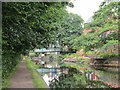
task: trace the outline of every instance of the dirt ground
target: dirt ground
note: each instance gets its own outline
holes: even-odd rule
[[[32,80],[32,76],[30,72],[30,70],[29,72],[27,68],[26,67],[26,61],[24,60],[22,60],[18,67],[18,69],[15,75],[13,75],[13,77],[11,79],[11,88],[34,88]]]

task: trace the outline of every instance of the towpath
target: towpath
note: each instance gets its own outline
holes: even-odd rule
[[[34,88],[32,80],[32,76],[30,71],[28,71],[28,69],[26,67],[26,61],[24,60],[22,60],[18,67],[18,69],[15,75],[13,75],[13,77],[11,79],[11,88]]]

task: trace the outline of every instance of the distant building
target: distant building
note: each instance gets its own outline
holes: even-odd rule
[[[87,21],[84,22],[84,25],[93,21],[94,20],[91,16]]]

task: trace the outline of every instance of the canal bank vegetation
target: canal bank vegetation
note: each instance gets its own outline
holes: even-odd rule
[[[87,30],[89,30],[89,32],[85,33],[81,33],[81,35],[73,39],[70,39],[68,48],[69,47],[78,51],[82,49],[83,49],[83,53],[81,52],[80,51],[81,55],[78,55],[78,57],[82,57],[83,56],[88,58],[82,58],[78,59],[79,63],[78,65],[78,63],[74,65],[71,63],[67,64],[63,61],[66,60],[66,62],[68,58],[71,59],[68,57],[77,57],[77,55],[75,54],[69,54],[59,55],[58,57],[58,61],[59,65],[63,67],[67,67],[76,68],[76,70],[80,70],[80,68],[84,70],[81,71],[85,71],[83,73],[92,71],[95,72],[92,70],[86,69],[89,68],[90,64],[112,64],[113,67],[113,63],[114,64],[118,65],[118,63],[112,61],[118,61],[119,59],[118,49],[120,46],[120,44],[118,44],[118,21],[120,21],[120,19],[118,11],[118,6],[119,2],[115,1],[109,1],[109,3],[106,2],[109,0],[107,0],[102,3],[101,3],[100,7],[98,11],[94,13],[93,18],[92,16],[93,20],[91,22],[87,23],[84,24],[84,31]],[[79,74],[75,74],[76,77],[72,77],[75,75],[71,75],[71,78],[68,74],[62,75],[60,75],[62,76],[58,78],[60,79],[56,79],[51,82],[51,86],[49,87],[53,88],[55,87],[59,88],[59,86],[64,88],[69,87],[67,88],[78,87],[85,87],[89,86],[94,88],[94,87],[105,88],[107,85],[104,87],[104,84],[102,87],[103,81],[91,81],[84,78],[86,77]],[[69,63],[72,60],[68,60]],[[64,44],[67,45],[67,43]],[[101,68],[103,67],[101,66],[100,66]],[[80,81],[84,80],[83,81],[83,82]],[[95,82],[97,83],[95,84],[94,82]],[[82,79],[79,78],[81,77]],[[65,82],[64,80],[65,78]],[[77,81],[78,79],[78,83]],[[117,87],[119,87],[118,85]],[[88,81],[90,82],[87,82]],[[89,84],[90,83],[92,84]]]
[[[106,0],[101,4],[100,9],[96,12],[95,12],[93,17],[93,21],[84,25],[85,27],[84,29],[91,31],[85,34],[88,34],[86,35],[84,34],[82,30],[84,30],[82,26],[83,22],[82,18],[77,15],[71,14],[70,14],[65,10],[67,5],[68,6],[73,7],[72,3],[66,2],[43,2],[39,3],[33,2],[34,3],[26,2],[20,2],[22,3],[14,2],[15,3],[3,2],[2,4],[2,8],[4,8],[2,12],[3,17],[2,18],[3,27],[2,34],[2,56],[2,70],[2,78],[3,88],[8,86],[4,86],[6,84],[6,80],[10,77],[11,73],[15,70],[21,59],[17,59],[19,58],[23,55],[27,55],[28,54],[30,50],[32,50],[36,48],[48,48],[50,44],[54,44],[58,43],[56,42],[57,40],[60,44],[62,49],[65,45],[68,45],[69,47],[78,51],[82,49],[84,49],[86,55],[88,55],[92,58],[100,57],[104,58],[108,58],[106,59],[109,60],[104,63],[109,63],[111,57],[115,59],[118,57],[117,51],[118,51],[117,47],[119,47],[118,42],[118,21],[120,21],[120,19],[118,11],[119,6],[119,2],[114,2],[106,3],[111,0]],[[38,79],[39,77],[32,64],[31,65],[30,60],[27,59],[27,66],[29,70],[31,70],[33,77],[34,77],[33,82],[35,83],[35,87],[38,88],[40,84],[42,85],[43,84],[42,79]],[[75,73],[75,77],[72,73],[69,80],[65,80],[70,82],[63,82],[66,77],[63,76],[63,78],[60,83],[65,83],[61,86],[65,87],[66,83],[67,83],[67,87],[72,84],[71,83],[70,81],[72,77],[78,83],[70,87],[75,87],[80,84],[81,88],[86,86],[86,82],[82,82],[85,84],[81,84],[81,79],[79,81],[79,77],[83,78],[86,80],[84,77],[80,76]],[[62,59],[64,58],[73,57],[77,57],[77,55],[72,54],[73,56],[68,55],[60,56],[61,60],[60,58],[59,65],[63,65]],[[80,62],[79,66],[84,67],[84,69],[88,67],[87,64],[83,66],[87,59],[80,59],[81,62]],[[53,81],[53,83],[51,87],[57,87],[59,84]],[[75,66],[73,65],[71,66],[66,66],[69,67],[73,67]],[[75,68],[79,69],[80,68],[76,67]],[[36,54],[32,54],[33,56]],[[112,55],[117,54],[114,56]],[[58,82],[60,81],[55,80]]]
[[[68,74],[66,74],[62,73],[58,78],[55,78],[51,81],[49,86],[54,90],[54,88],[108,88],[110,87],[106,84],[105,84],[101,81],[92,81],[87,78],[86,77],[85,75],[80,72],[75,68],[70,68],[69,66],[69,69]]]
[[[43,77],[39,77],[41,76],[37,73],[35,65],[31,63],[31,60],[26,57],[26,62],[27,68],[31,71],[33,79],[33,83],[35,88],[48,88],[45,83],[43,79],[41,78]]]
[[[89,58],[85,58],[81,57],[81,55],[76,54],[78,53],[74,53],[72,54],[68,54],[64,55],[66,54],[62,55],[62,54],[58,56],[57,56],[59,60],[58,61],[59,64],[62,69],[62,67],[70,69],[68,71],[68,73],[62,73],[59,77],[52,80],[50,84],[50,88],[109,88],[109,85],[103,83],[103,81],[99,80],[98,81],[99,76],[98,78],[97,76],[97,80],[88,80],[90,79],[86,77],[86,74],[89,73],[93,72],[98,73],[98,72],[94,70],[89,67],[90,65]],[[70,58],[68,57],[76,57],[76,58],[78,62],[74,64],[69,63],[65,63],[63,59],[66,59],[64,58],[68,59],[68,62]]]
[[[68,54],[64,55],[66,54],[62,55],[62,54],[58,56],[58,60],[59,58],[58,62],[61,62],[58,64],[62,67],[65,67],[70,69],[71,68],[75,69],[75,71],[79,71],[77,73],[73,73],[75,74],[68,76],[70,75],[67,75],[71,73],[66,74],[64,73],[63,75],[59,76],[59,79],[55,78],[57,79],[51,81],[50,87],[52,88],[54,87],[59,88],[61,87],[66,88],[70,88],[68,87],[73,88],[86,88],[84,87],[91,88],[103,88],[118,87],[118,84],[116,84],[120,81],[118,81],[119,77],[118,79],[119,76],[117,71],[116,73],[114,72],[105,71],[108,69],[104,70],[103,71],[103,67],[101,67],[102,69],[102,71],[96,70],[90,67],[90,60],[89,62],[90,58],[89,60],[87,56],[87,58],[82,58],[76,59],[80,62],[75,64],[74,65],[70,63],[66,64],[68,63],[64,63],[63,59],[65,58],[70,59],[69,57],[77,57],[77,55],[75,53],[73,54]],[[95,71],[97,78],[97,80],[93,81],[95,80],[88,80],[90,79],[86,78],[86,74],[88,73],[92,73],[90,72],[94,73]],[[108,80],[108,83],[105,84],[105,80],[107,82]],[[70,71],[74,72],[74,70],[72,70]],[[60,85],[60,87],[58,86],[55,85]],[[80,56],[78,56],[78,57],[82,57]],[[110,84],[111,82],[112,84],[112,85]],[[103,77],[105,76],[106,78]],[[81,81],[80,79],[81,77]],[[83,83],[82,81],[83,79]],[[81,83],[81,87],[80,85]],[[107,75],[108,74],[110,75]],[[76,77],[73,77],[74,76]],[[72,82],[69,82],[70,81]]]
[[[36,61],[31,61],[32,66],[33,64],[34,69],[39,69],[37,68],[44,67],[42,65],[35,62]],[[31,59],[30,58],[30,60],[31,60]]]
[[[3,28],[2,33],[2,80],[3,88],[5,88],[7,84],[5,83],[6,81],[10,76],[12,72],[16,67],[19,63],[21,59],[17,59],[21,57],[21,53],[22,55],[26,55],[30,52],[28,51],[35,49],[33,48],[37,48],[48,47],[51,42],[52,44],[54,40],[53,39],[55,35],[55,33],[58,29],[59,21],[61,21],[64,17],[65,14],[67,14],[67,11],[65,10],[66,6],[72,6],[70,7],[74,6],[68,2],[55,2],[57,3],[51,2],[42,2],[40,3],[36,2],[30,3],[32,2],[20,2],[22,3],[14,2],[3,2],[1,7],[5,9],[2,12],[3,17],[2,18],[2,25],[3,23],[2,30]]]
[[[109,59],[112,55],[117,54],[118,56],[118,49],[120,45],[118,43],[118,23],[119,19],[118,6],[119,2],[115,1],[116,2],[110,2],[109,4],[105,5],[105,4],[107,1],[103,4],[102,3],[98,11],[95,12],[92,18],[94,19],[91,22],[87,23],[85,23],[84,28],[84,32],[85,30],[89,30],[89,32],[85,33],[84,33],[80,36],[75,38],[75,39],[70,41],[71,43],[71,45],[72,49],[76,49],[79,50],[84,49],[85,53],[90,52],[93,57],[102,57],[104,58],[105,54]]]
[[[17,60],[19,61],[12,71],[9,75],[8,78],[4,79],[2,79],[2,88],[10,88],[11,86],[11,78],[16,72],[18,68],[19,62],[22,60]]]

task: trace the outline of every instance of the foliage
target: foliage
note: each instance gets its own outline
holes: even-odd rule
[[[55,57],[58,64],[61,66],[67,66],[65,65],[64,65],[63,60],[64,58],[73,57],[77,57],[81,56],[75,53],[72,54],[66,54],[64,55],[60,54]]]
[[[84,72],[95,71],[90,69],[90,65],[89,62],[90,64],[90,59],[88,57],[82,58],[79,54],[73,53],[73,54],[59,55],[59,56],[63,58],[60,59],[59,57],[57,60],[60,66],[63,67],[72,68],[76,68],[79,72],[80,70],[80,68],[87,68],[83,70]],[[67,58],[71,58],[69,57],[74,58],[76,58],[76,64],[74,64],[64,63],[64,60],[62,59]]]
[[[118,40],[109,40],[108,39],[107,44],[103,45],[102,49],[103,48],[106,48],[112,45],[117,45],[118,44]]]
[[[99,88],[103,87],[101,88],[108,88],[109,86],[105,84],[101,81],[91,81],[86,78],[84,74],[83,76],[80,72],[72,72],[68,74],[61,74],[59,77],[52,80],[49,86],[51,86],[49,87],[53,90],[55,89],[56,90],[56,88],[70,88],[68,89],[77,88],[89,88],[90,87]]]
[[[2,78],[5,79],[7,78],[5,77],[9,77],[11,73],[11,72],[15,70],[15,65],[16,67],[21,60],[20,56],[17,54],[12,54],[12,52],[10,56],[9,54],[7,55],[3,55],[2,58],[3,59],[2,64],[2,72],[3,70],[2,74]]]
[[[29,56],[32,57],[36,56],[36,54],[34,53],[29,53]]]
[[[27,3],[3,3],[3,39],[3,48],[11,49],[15,51],[13,52],[25,52],[25,51],[30,49],[34,49],[34,47],[36,47],[47,46],[50,41],[52,35],[53,38],[54,33],[57,28],[57,23],[59,22],[60,18],[62,18],[65,12],[63,9],[64,4],[60,3],[31,3],[25,2]],[[14,13],[11,13],[12,12]]]
[[[6,79],[14,69],[15,66],[19,63],[19,59],[17,59],[21,57],[21,54],[26,55],[24,54],[28,54],[29,51],[35,48],[49,47],[48,46],[48,44],[54,42],[53,38],[55,37],[55,33],[56,33],[59,27],[58,26],[60,20],[62,20],[67,11],[65,9],[68,4],[69,6],[69,2],[18,2],[3,2],[2,5],[2,16],[3,14],[2,21],[2,44],[2,55],[3,53],[2,64],[3,68],[2,77],[4,79]]]
[[[65,57],[65,55],[62,55],[60,54],[56,56],[55,59],[59,65],[62,65],[64,63],[62,61]]]
[[[76,53],[73,53],[68,56],[69,57],[79,57],[80,55]]]
[[[15,67],[12,69],[13,68],[9,68],[13,70],[11,72],[11,73],[6,72],[8,73],[5,75],[10,76],[4,79],[2,79],[2,89],[9,88],[11,87],[11,81],[10,83],[11,78],[16,72],[18,67],[18,63],[16,63]],[[22,60],[17,60],[19,62]],[[1,75],[3,76],[2,73]],[[8,67],[7,66],[7,68],[8,68]],[[3,68],[2,67],[2,69],[3,69]],[[7,69],[7,71],[8,71],[8,70]]]
[[[96,49],[99,49],[104,48],[108,46],[110,45],[108,44],[116,44],[118,41],[118,14],[119,14],[118,11],[118,3],[120,2],[112,2],[107,5],[103,7],[99,7],[101,8],[96,12],[95,13],[93,17],[94,20],[91,22],[85,25],[85,29],[88,29],[92,31],[86,34],[88,35],[86,35],[82,34],[81,36],[76,38],[71,41],[72,47],[74,49],[75,49],[79,50],[83,48],[86,51],[92,51]],[[111,30],[111,34],[110,32]]]
[[[112,2],[107,5],[106,5],[103,7],[102,5],[99,10],[96,12],[95,13],[93,17],[94,20],[92,22],[85,25],[85,29],[89,29],[92,31],[86,34],[88,35],[86,35],[82,34],[81,36],[74,38],[76,39],[71,39],[70,44],[72,44],[72,48],[78,50],[83,49],[87,52],[86,53],[91,55],[97,53],[97,55],[105,57],[103,58],[110,56],[108,55],[112,56],[113,54],[114,53],[109,54],[106,52],[104,52],[104,48],[105,49],[112,44],[113,45],[117,44],[118,40],[117,34],[118,28],[117,22],[118,18],[117,15],[118,17],[118,2]],[[87,88],[85,87],[92,88],[90,87],[99,88],[108,88],[109,86],[105,84],[101,81],[91,81],[86,78],[85,75],[80,74],[82,73],[74,73],[70,74],[71,73],[67,74],[63,74],[57,78],[56,78],[51,82],[50,86],[52,89],[57,88]],[[75,65],[67,65],[63,64],[63,66],[72,67],[73,68],[80,69],[78,68],[83,67],[88,68],[89,64],[88,66],[89,63],[87,59],[79,59],[79,64]],[[113,32],[108,34],[107,31],[115,31]],[[88,72],[88,70],[85,70],[85,72]],[[66,56],[69,57],[70,57],[70,55]],[[103,52],[102,50],[103,48]],[[114,56],[116,56],[115,54]]]
[[[62,46],[67,45],[70,47],[71,47],[70,41],[77,37],[81,35],[83,28],[82,27],[83,19],[79,16],[75,14],[69,13],[65,15],[64,20],[61,20],[60,24],[60,28],[58,33],[57,34],[57,40],[58,40],[60,45]]]

